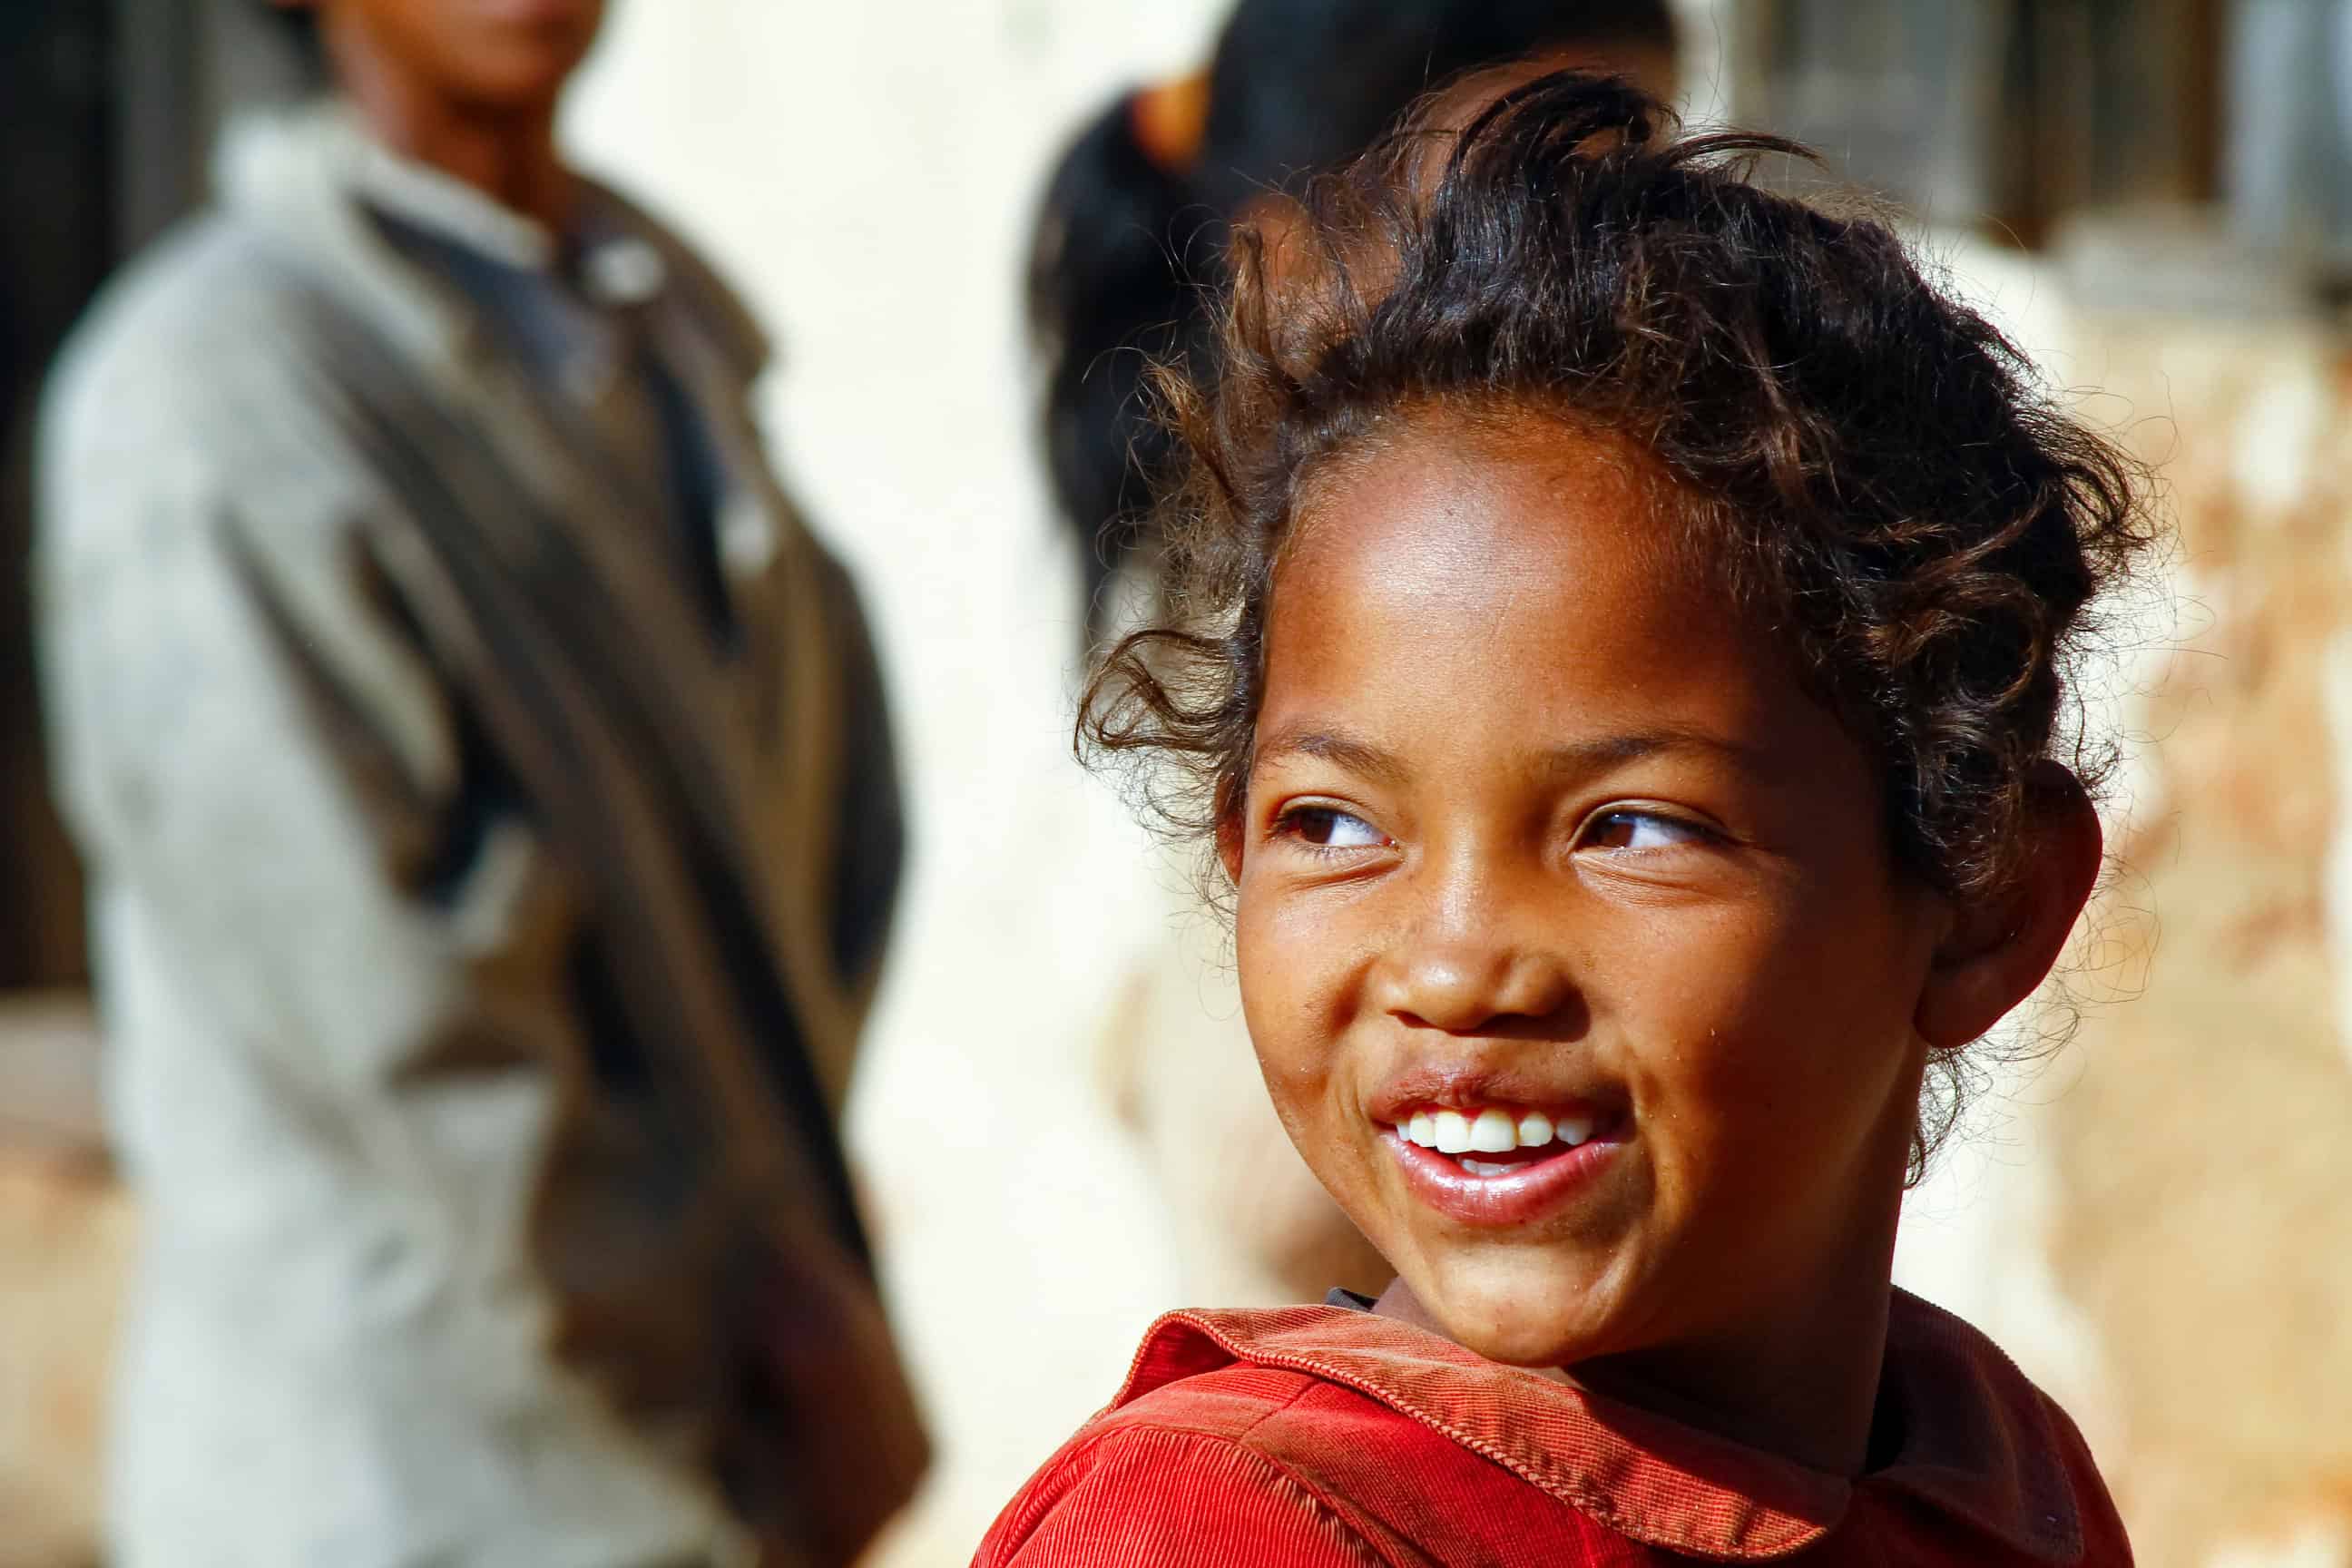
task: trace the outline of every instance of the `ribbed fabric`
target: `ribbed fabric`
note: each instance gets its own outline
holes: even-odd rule
[[[1481,1357],[1396,1321],[1328,1307],[1172,1315],[1153,1328],[1118,1400],[1055,1456],[1006,1510],[982,1546],[974,1568],[1098,1568],[1143,1563],[1238,1568],[1365,1563],[1491,1568],[1781,1561],[1813,1568],[1953,1563],[2000,1568],[2116,1568],[2132,1561],[2124,1531],[2074,1426],[1983,1337],[1948,1314],[1897,1293],[1885,1372],[1905,1429],[1893,1462],[1856,1481],[1826,1476]]]
[[[992,1536],[1025,1542],[1015,1559],[993,1559],[983,1550],[982,1561],[1084,1564],[1087,1568],[1146,1568],[1171,1563],[1297,1564],[1301,1568],[1375,1568],[1383,1559],[1311,1489],[1271,1458],[1216,1435],[1142,1426],[1099,1446],[1071,1473],[1071,1485],[1028,1489]]]

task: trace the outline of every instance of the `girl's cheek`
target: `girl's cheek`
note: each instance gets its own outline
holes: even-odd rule
[[[1235,956],[1245,1021],[1257,1052],[1266,1065],[1270,1080],[1296,1057],[1301,1008],[1297,988],[1297,966],[1279,939],[1278,928],[1270,929],[1261,911],[1244,901],[1236,910]]]
[[[1341,1075],[1337,1043],[1325,1023],[1328,1011],[1309,990],[1300,987],[1296,971],[1277,963],[1278,978],[1265,980],[1253,987],[1244,981],[1245,1015],[1267,1086],[1286,1120],[1319,1117],[1335,1080]]]

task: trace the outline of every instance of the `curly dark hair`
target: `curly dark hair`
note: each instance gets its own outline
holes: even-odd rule
[[[2051,404],[2019,351],[1990,324],[1928,283],[1891,228],[1866,216],[1840,216],[1754,183],[1759,158],[1811,154],[1772,136],[1728,132],[1675,140],[1669,113],[1622,81],[1562,72],[1523,84],[1464,119],[1465,93],[1428,100],[1388,141],[1318,185],[1277,258],[1255,237],[1239,236],[1216,348],[1201,364],[1164,366],[1159,386],[1184,469],[1160,507],[1171,552],[1164,615],[1101,654],[1079,715],[1079,750],[1097,763],[1125,752],[1145,762],[1146,805],[1180,836],[1212,836],[1241,810],[1265,674],[1265,626],[1296,499],[1318,468],[1400,410],[1433,408],[1456,418],[1534,415],[1625,442],[1654,461],[1688,546],[1756,623],[1790,639],[1801,671],[1879,767],[1897,867],[1960,901],[1999,898],[2016,874],[2042,766],[2061,759],[2095,789],[2106,769],[2068,721],[2074,668],[2098,638],[2090,607],[2156,536],[2134,462]],[[1940,1126],[1924,1121],[1914,1169],[1958,1113],[1957,1064],[1943,1061]]]

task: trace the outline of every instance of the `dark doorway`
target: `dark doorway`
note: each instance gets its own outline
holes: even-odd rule
[[[212,134],[227,106],[284,89],[295,68],[259,15],[257,0],[0,0],[0,993],[79,987],[88,977],[79,870],[49,796],[40,725],[27,570],[34,507],[34,449],[40,385],[56,349],[110,272],[197,203]]]
[[[117,253],[114,12],[87,0],[13,0],[0,11],[0,209],[6,240],[0,247],[0,991],[76,984],[86,976],[79,874],[47,796],[30,628],[27,557],[31,536],[34,426],[40,378],[58,342],[111,267]]]

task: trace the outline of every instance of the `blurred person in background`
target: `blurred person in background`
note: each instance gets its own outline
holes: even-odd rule
[[[1034,236],[1027,313],[1044,368],[1043,438],[1054,497],[1086,563],[1090,633],[1103,633],[1150,599],[1156,550],[1138,521],[1168,450],[1140,383],[1149,358],[1180,353],[1206,332],[1205,300],[1224,276],[1223,244],[1233,224],[1278,225],[1297,177],[1360,153],[1422,93],[1473,70],[1509,65],[1477,81],[1484,93],[1566,65],[1627,75],[1651,93],[1670,98],[1676,88],[1677,28],[1665,0],[1242,0],[1224,23],[1207,68],[1171,82],[1123,92],[1076,137],[1052,174]],[[1215,955],[1173,933],[1197,929],[1185,891],[1174,886],[1142,948],[1111,963],[1129,990],[1100,1059],[1110,1064],[1110,1096],[1136,1122],[1188,1251],[1187,1283],[1213,1294],[1244,1300],[1316,1300],[1333,1285],[1385,1279],[1385,1268],[1300,1163],[1267,1107],[1242,1028],[1231,976]]]
[[[748,398],[768,349],[740,304],[674,234],[557,154],[557,102],[600,27],[600,0],[299,0],[283,8],[335,89],[299,110],[248,119],[224,145],[216,205],[119,279],[70,343],[49,391],[42,456],[41,637],[61,788],[89,864],[116,1134],[144,1209],[146,1247],[119,1373],[110,1488],[112,1560],[129,1568],[525,1563],[556,1568],[847,1562],[911,1489],[925,1448],[879,1304],[834,1126],[899,880],[899,801],[875,658],[850,582],[807,531],[764,463]]]

